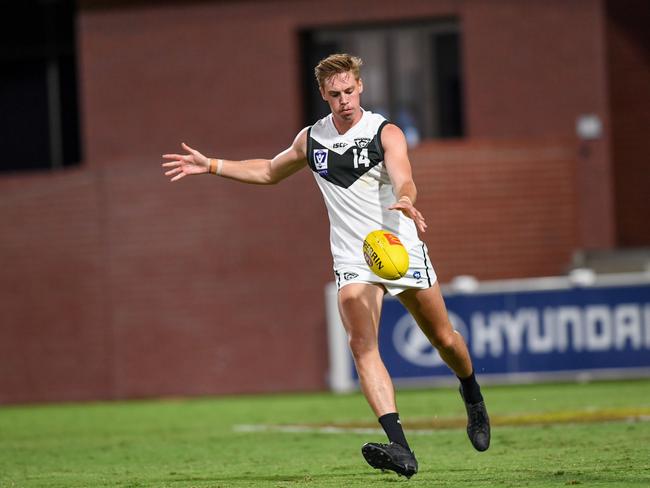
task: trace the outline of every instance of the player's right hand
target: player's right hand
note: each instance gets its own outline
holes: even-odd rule
[[[161,163],[164,168],[171,168],[163,174],[171,177],[171,182],[177,181],[187,175],[201,174],[209,172],[209,159],[197,150],[193,149],[186,144],[182,142],[182,148],[189,153],[184,155],[178,154],[166,154],[162,155],[163,159],[169,160],[169,162]]]

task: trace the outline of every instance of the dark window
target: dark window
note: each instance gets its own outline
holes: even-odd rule
[[[330,112],[320,96],[313,74],[313,69],[320,59],[334,52],[345,52],[361,57],[364,61],[362,72],[364,87],[362,102],[364,108],[384,115],[403,129],[411,145],[417,144],[421,139],[460,137],[464,136],[463,115],[463,93],[459,43],[460,39],[458,24],[454,21],[432,21],[392,25],[352,26],[316,29],[303,32],[301,36],[302,58],[305,75],[304,84],[306,97],[305,112],[305,124],[310,124]]]
[[[0,171],[14,171],[31,169],[56,168],[78,163],[80,159],[79,124],[76,75],[74,2],[61,0],[33,0],[18,2],[8,2],[0,8],[3,26],[0,30],[0,128],[3,156],[0,160]]]

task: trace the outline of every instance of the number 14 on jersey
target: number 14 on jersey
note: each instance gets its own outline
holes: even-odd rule
[[[368,149],[366,148],[361,149],[360,153],[358,152],[358,148],[353,148],[353,155],[354,167],[355,169],[362,165],[366,167],[366,168],[370,166],[370,160],[368,156]]]

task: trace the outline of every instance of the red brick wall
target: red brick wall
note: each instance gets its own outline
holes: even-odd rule
[[[213,177],[198,178],[173,185],[160,176],[157,165],[134,160],[128,173],[119,168],[62,172],[57,174],[2,179],[0,205],[8,231],[2,234],[3,271],[0,278],[2,321],[0,340],[0,402],[18,402],[255,391],[306,390],[324,387],[326,361],[323,286],[331,277],[325,212],[308,173],[299,175],[275,188],[244,187]]]
[[[418,204],[427,218],[429,229],[424,236],[440,280],[445,282],[460,274],[469,274],[485,279],[501,279],[505,277],[551,276],[563,273],[577,242],[577,210],[574,192],[576,178],[574,165],[575,147],[571,141],[559,140],[482,141],[431,143],[421,146],[411,154],[419,193]]]
[[[54,400],[106,398],[112,388],[111,364],[112,354],[106,297],[108,288],[105,278],[108,253],[105,228],[106,200],[95,175],[88,171],[66,170],[54,174],[7,177],[0,178],[0,213],[2,217],[0,240],[2,267],[0,274],[0,403]]]
[[[79,25],[86,153],[89,164],[102,164],[136,156],[155,158],[169,147],[177,147],[181,140],[229,157],[249,157],[275,153],[289,144],[302,125],[302,78],[299,47],[299,30],[313,26],[346,22],[380,22],[398,19],[410,20],[458,14],[457,2],[450,0],[411,0],[407,6],[388,0],[363,0],[355,2],[353,14],[349,0],[335,0],[325,3],[306,1],[270,1],[180,2],[159,7],[138,1],[133,8],[82,8]],[[86,0],[81,3],[91,6],[98,2]]]
[[[650,140],[648,136],[650,125],[650,42],[648,38],[648,26],[650,22],[650,8],[644,0],[621,0],[607,2],[608,15],[607,34],[608,56],[608,76],[610,100],[612,135],[612,156],[616,194],[616,216],[618,245],[622,247],[632,246],[650,246],[650,228],[648,216],[650,212]]]
[[[297,35],[300,28],[334,22],[351,22],[348,2],[337,1],[324,5],[306,1],[197,3],[160,6],[140,2],[133,8],[81,8],[79,19],[80,78],[85,159],[80,169],[59,172],[0,177],[0,250],[4,264],[0,278],[0,403],[240,392],[324,389],[327,365],[323,287],[331,278],[326,212],[307,171],[271,188],[250,187],[210,177],[187,179],[171,186],[161,174],[158,158],[184,140],[211,154],[234,158],[271,155],[285,148],[300,127],[301,103]],[[572,250],[585,244],[585,230],[577,225],[593,210],[579,194],[586,186],[583,169],[572,157],[572,110],[559,107],[574,96],[600,114],[600,89],[583,94],[582,75],[597,77],[602,60],[590,59],[577,69],[570,62],[557,64],[558,78],[524,76],[522,71],[543,69],[534,64],[512,65],[511,42],[502,32],[513,29],[526,37],[518,21],[504,14],[505,7],[521,12],[516,1],[489,2],[496,8],[486,10],[484,1],[421,1],[405,4],[387,1],[354,3],[365,21],[459,16],[463,28],[469,137],[465,142],[427,144],[412,153],[422,209],[432,227],[425,237],[442,281],[466,272],[482,279],[561,274]],[[554,48],[558,56],[568,56],[563,47],[588,43],[595,36],[598,1],[556,2],[551,8],[586,20]],[[499,83],[499,76],[481,57],[522,75],[520,84]],[[598,159],[593,173],[600,189],[610,184],[606,166]],[[532,58],[545,57],[544,42],[527,40]],[[567,95],[546,105],[538,102],[537,93]],[[539,23],[553,25],[560,15],[540,12]],[[597,245],[608,243],[608,230],[594,234]],[[507,100],[503,113],[486,98]],[[602,227],[610,225],[605,212]]]
[[[578,200],[578,235],[580,246],[586,248],[609,248],[615,245],[614,205],[610,153],[606,72],[605,13],[600,0],[572,0],[527,1],[513,0],[464,2],[462,23],[465,47],[463,51],[465,61],[467,118],[471,136],[480,138],[560,136],[574,137],[576,118],[582,114],[597,114],[604,123],[605,133],[601,139],[589,143],[589,156],[577,161],[576,196]]]

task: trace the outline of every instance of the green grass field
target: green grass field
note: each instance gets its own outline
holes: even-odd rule
[[[15,407],[0,407],[0,487],[325,487],[395,487],[397,483],[426,487],[557,487],[576,485],[588,487],[650,487],[650,380],[635,381],[496,387],[483,388],[494,424],[491,449],[484,453],[474,452],[461,426],[464,410],[455,389],[408,390],[398,393],[401,414],[420,464],[420,473],[409,480],[370,469],[359,453],[363,442],[385,440],[361,395],[304,394]]]

